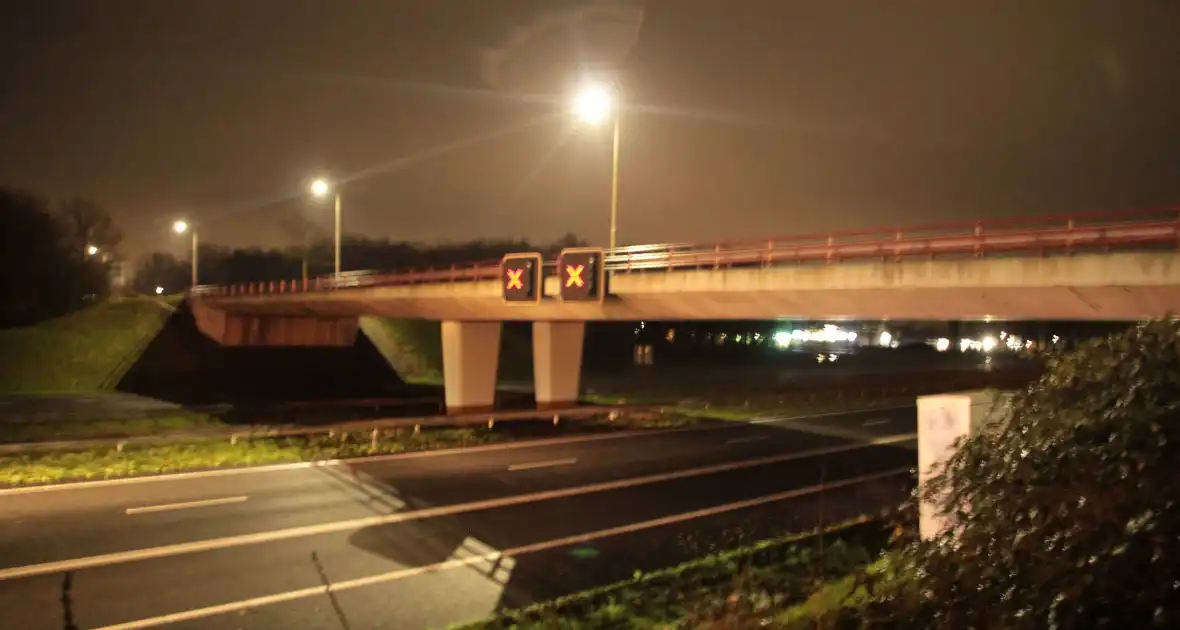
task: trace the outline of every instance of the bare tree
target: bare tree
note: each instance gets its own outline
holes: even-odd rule
[[[56,214],[69,245],[73,251],[84,252],[92,245],[105,253],[114,254],[121,242],[124,236],[103,206],[91,200],[76,197],[60,202]]]

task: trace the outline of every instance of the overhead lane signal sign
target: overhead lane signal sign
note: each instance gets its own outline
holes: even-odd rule
[[[603,301],[606,294],[605,277],[604,250],[600,248],[568,248],[561,251],[557,264],[560,283],[560,298],[565,301]]]
[[[501,262],[500,271],[503,298],[506,302],[527,303],[539,303],[543,294],[542,273],[542,255],[538,253],[515,253],[505,255]]]

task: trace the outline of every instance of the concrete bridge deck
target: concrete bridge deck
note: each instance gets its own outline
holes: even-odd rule
[[[534,321],[790,319],[1019,319],[1138,320],[1180,312],[1180,252],[1126,252],[1064,256],[860,262],[831,265],[761,267],[611,274],[609,298],[603,303],[565,303],[552,299],[558,292],[556,278],[545,279],[545,299],[538,305],[504,303],[498,280],[361,287],[318,292],[202,297],[203,305],[235,315],[337,318],[365,315],[468,321]]]

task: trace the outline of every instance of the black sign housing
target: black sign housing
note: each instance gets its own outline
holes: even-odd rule
[[[507,302],[536,303],[540,301],[543,292],[542,275],[542,256],[537,253],[517,253],[505,255],[500,266],[500,274],[503,299]]]
[[[566,301],[602,301],[606,293],[605,280],[604,251],[600,248],[569,248],[562,251],[559,255],[557,265],[561,300]]]

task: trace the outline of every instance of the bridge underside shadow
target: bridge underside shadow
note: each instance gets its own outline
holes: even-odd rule
[[[116,386],[118,391],[190,405],[229,404],[259,404],[299,401],[319,401],[364,398],[407,398],[442,397],[442,387],[406,384],[365,335],[360,333],[351,347],[229,347],[220,345],[200,332],[189,308],[182,304]]]

